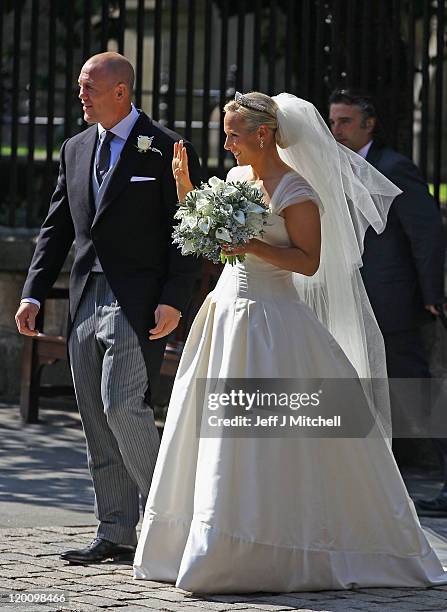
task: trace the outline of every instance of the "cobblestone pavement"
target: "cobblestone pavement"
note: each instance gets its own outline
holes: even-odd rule
[[[91,535],[92,526],[75,527],[47,527],[4,529],[0,530],[0,590],[2,594],[1,611],[12,610],[34,611],[61,610],[85,612],[103,610],[132,611],[188,612],[240,610],[249,611],[268,611],[297,610],[309,612],[402,612],[447,610],[447,586],[428,589],[362,589],[355,591],[327,591],[315,593],[292,593],[276,595],[258,594],[247,596],[193,596],[164,583],[133,580],[130,566],[107,563],[91,566],[72,566],[59,561],[59,554],[62,549],[84,545]],[[26,602],[32,592],[64,595],[67,600],[63,603],[34,605]],[[24,598],[25,602],[11,605],[8,601],[10,594],[14,600]]]
[[[302,612],[422,612],[434,610],[447,611],[447,586],[427,589],[361,589],[354,591],[327,591],[314,593],[258,594],[238,596],[193,596],[164,583],[133,580],[131,566],[109,563],[87,566],[71,566],[59,560],[59,553],[67,548],[82,547],[92,539],[95,528],[91,508],[92,495],[85,467],[82,433],[74,414],[44,414],[41,424],[21,428],[16,407],[0,406],[0,611],[42,612],[60,610],[83,612],[109,610],[132,612],[154,610],[166,612],[234,611],[275,611],[296,610]],[[447,536],[447,519],[423,519],[424,525],[442,535]],[[42,600],[46,597],[47,603],[32,604],[33,598]],[[410,484],[417,489],[417,478],[413,478]],[[51,595],[56,602],[49,602]]]

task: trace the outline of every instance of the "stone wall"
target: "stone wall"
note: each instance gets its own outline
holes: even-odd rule
[[[38,230],[16,229],[0,227],[0,398],[7,400],[17,400],[20,392],[21,359],[23,339],[17,331],[14,318],[20,299],[23,286],[35,246]],[[64,300],[49,300],[46,305],[45,320],[45,329],[47,333],[64,335],[68,309],[68,303]],[[66,383],[69,379],[68,367],[64,362],[48,368],[44,368],[43,381]],[[72,258],[71,253],[65,263],[58,280],[55,286],[67,287]]]

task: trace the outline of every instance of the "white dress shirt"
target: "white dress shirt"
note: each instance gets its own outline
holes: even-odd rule
[[[111,156],[109,169],[104,178],[114,167],[118,160],[125,143],[129,136],[139,116],[139,114],[134,105],[132,103],[130,113],[114,126],[108,130],[114,134],[114,138],[110,142]],[[99,144],[101,141],[101,135],[106,129],[99,123],[97,124],[98,132],[98,143],[97,150],[95,154],[95,163],[93,167],[93,172],[95,172],[95,167],[99,153]],[[26,297],[21,300],[21,303],[26,302],[36,304],[40,309],[40,302],[32,297]]]
[[[364,158],[366,158],[369,151],[372,145],[373,141],[374,140],[371,140],[359,150],[356,153]]]
[[[140,115],[132,103],[130,113],[114,126],[108,130],[114,134],[114,138],[110,142],[111,156],[109,170],[108,172],[114,167],[129,136],[139,116]],[[102,134],[107,130],[99,123],[97,124],[98,130],[98,145],[95,157],[95,162],[98,162],[99,146]]]

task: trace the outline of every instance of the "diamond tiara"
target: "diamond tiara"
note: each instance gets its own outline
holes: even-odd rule
[[[254,101],[237,91],[236,90],[234,99],[237,103],[244,107],[251,108],[258,111],[265,112],[267,111],[267,107],[260,103]]]

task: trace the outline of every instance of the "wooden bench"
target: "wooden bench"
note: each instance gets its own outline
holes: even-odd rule
[[[24,344],[22,358],[20,410],[23,423],[38,423],[39,400],[43,397],[54,397],[74,394],[72,385],[59,385],[41,384],[41,374],[44,366],[51,365],[60,360],[68,361],[66,337],[59,335],[45,334],[45,303],[42,303],[36,321],[36,328],[42,332],[36,337],[24,337]],[[206,296],[214,287],[220,274],[222,267],[205,261],[203,265],[202,274],[191,302],[178,327],[169,339],[166,348],[161,370],[162,376],[175,377],[184,344],[192,322]],[[49,294],[47,300],[68,300],[68,289],[62,288],[53,288]]]
[[[73,387],[69,385],[41,385],[42,366],[53,364],[60,360],[67,360],[66,337],[59,335],[52,335],[44,333],[45,310],[46,304],[42,303],[36,319],[36,329],[43,331],[38,337],[24,337],[22,359],[20,408],[22,420],[26,423],[38,423],[38,407],[40,397],[54,397],[62,395],[73,395]],[[46,299],[68,300],[68,288],[53,288]]]

